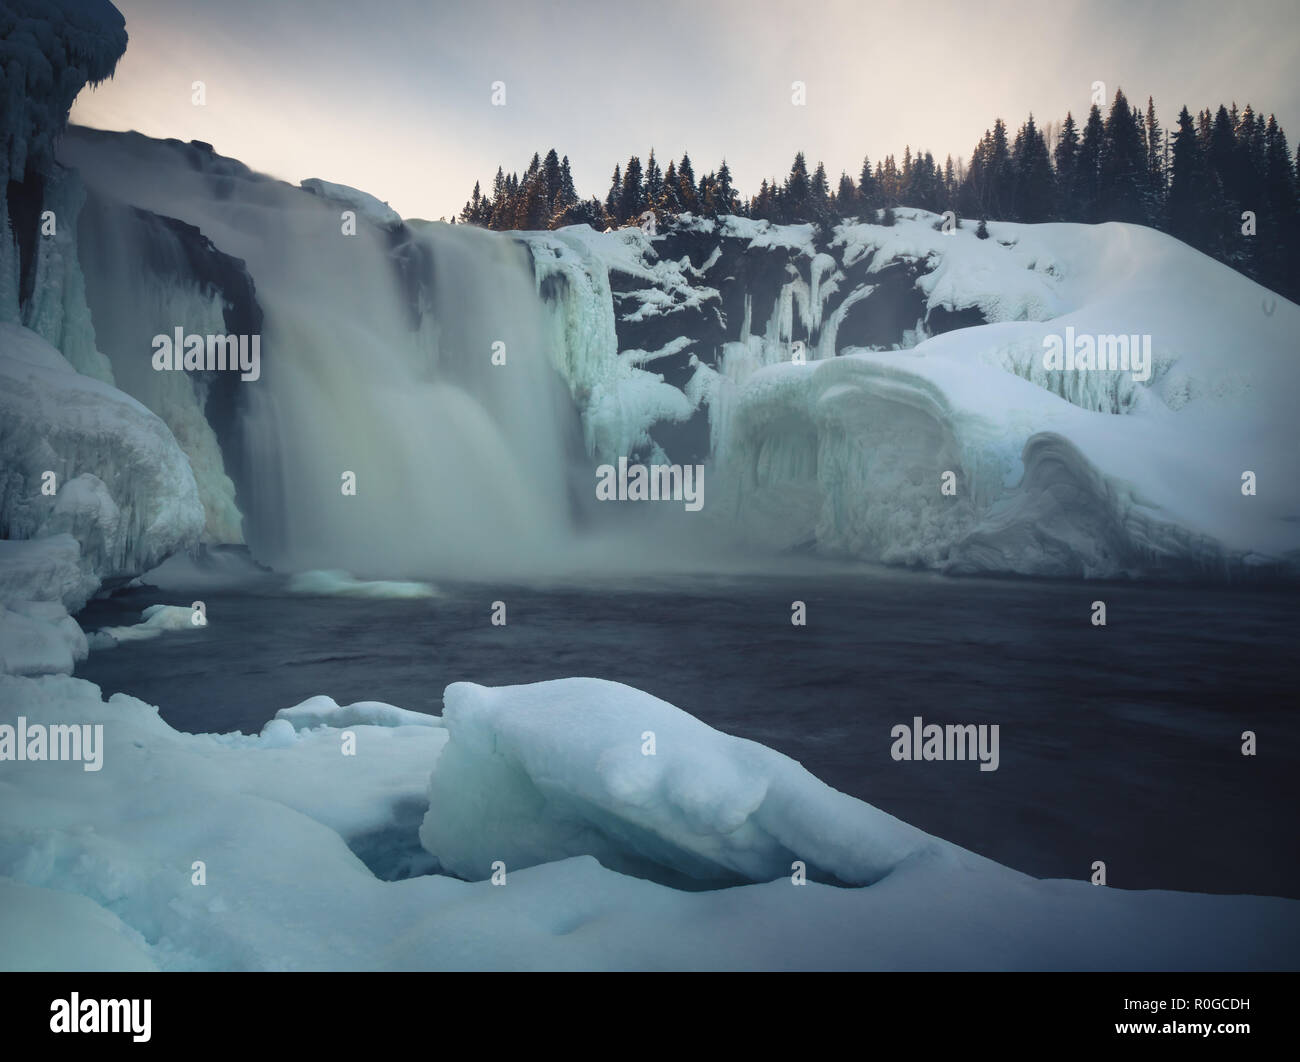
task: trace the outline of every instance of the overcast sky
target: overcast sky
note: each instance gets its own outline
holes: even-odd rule
[[[1233,101],[1276,113],[1294,150],[1300,130],[1300,4],[1295,0],[1173,0],[1064,0],[785,0],[663,0],[635,3],[613,0],[113,0],[125,16],[130,43],[114,79],[78,97],[71,118],[86,125],[211,142],[220,153],[292,182],[315,176],[361,188],[387,201],[403,215],[434,218],[458,211],[477,178],[488,186],[498,164],[521,171],[534,150],[568,153],[579,193],[605,195],[614,163],[653,147],[662,163],[689,150],[698,176],[726,156],[739,189],[752,194],[763,176],[785,173],[796,149],[825,162],[832,177],[905,146],[964,157],[997,115],[1015,129],[1031,110],[1041,124],[1087,110],[1095,80],[1143,102],[1153,94],[1162,123],[1171,124],[1182,103],[1193,109]],[[806,106],[792,105],[792,81],[806,82]],[[492,106],[492,83],[505,82],[506,106]],[[191,103],[194,81],[205,82],[206,105]]]

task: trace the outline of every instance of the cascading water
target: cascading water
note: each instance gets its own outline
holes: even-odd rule
[[[221,251],[245,262],[262,312],[260,379],[237,383],[237,413],[223,445],[228,471],[239,486],[245,537],[257,558],[284,569],[336,567],[367,575],[502,574],[565,565],[571,547],[569,467],[579,435],[576,410],[548,355],[544,313],[525,249],[505,237],[457,226],[376,224],[362,215],[349,235],[343,214],[350,204],[322,198],[251,172],[196,146],[73,129],[64,142],[62,158],[80,170],[93,195],[195,225]],[[175,387],[151,376],[149,335],[220,330],[211,311],[194,320],[185,307],[211,306],[178,265],[171,291],[156,299],[127,301],[135,340],[108,351],[116,378],[149,404]],[[157,248],[130,244],[157,240],[157,225],[115,226],[108,248],[93,227],[83,226],[88,270],[158,261]],[[109,286],[122,292],[158,289],[158,276],[122,275]],[[345,472],[355,476],[355,494],[345,493]]]

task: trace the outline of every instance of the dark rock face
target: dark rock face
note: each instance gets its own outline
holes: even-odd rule
[[[811,290],[814,269],[835,288],[823,300],[819,318],[794,304],[787,341],[804,343],[810,355],[835,320],[834,354],[856,347],[887,349],[909,346],[919,324],[923,333],[933,335],[986,322],[978,308],[929,310],[916,281],[932,267],[925,260],[901,259],[876,266],[874,250],[846,265],[846,247],[833,231],[812,231],[795,245],[757,243],[748,236],[724,234],[720,222],[708,227],[690,219],[669,221],[652,240],[641,264],[664,275],[660,282],[612,266],[609,276],[619,350],[655,355],[674,344],[679,350],[639,360],[640,367],[661,375],[666,383],[683,390],[696,371],[692,358],[717,369],[725,343],[741,341],[748,312],[750,334],[764,335],[787,285],[796,282]],[[700,409],[686,422],[660,422],[651,429],[651,437],[674,461],[698,461],[709,455],[708,411]],[[543,298],[556,299],[564,281],[551,276],[540,285]]]

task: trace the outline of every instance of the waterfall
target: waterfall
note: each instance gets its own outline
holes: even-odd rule
[[[190,335],[219,329],[209,273],[238,258],[255,288],[261,333],[261,375],[243,382],[234,373],[194,386],[187,415],[206,403],[213,422],[209,387],[233,394],[229,424],[214,423],[243,515],[243,535],[257,558],[285,570],[336,566],[364,576],[521,573],[572,564],[570,473],[579,416],[546,348],[551,329],[526,250],[510,238],[465,227],[375,220],[354,204],[322,197],[257,174],[200,146],[73,128],[64,140],[61,159],[79,170],[92,196],[123,211],[127,204],[159,216],[173,239],[173,218],[202,232],[160,256],[159,223],[83,227],[88,288],[107,334],[132,338],[102,342],[118,382],[147,404],[179,406],[176,378],[153,371],[148,337],[182,328]],[[359,214],[350,235],[345,210]],[[225,332],[236,316],[226,301]]]

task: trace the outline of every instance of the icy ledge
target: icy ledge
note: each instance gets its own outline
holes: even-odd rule
[[[494,690],[460,684],[450,689],[444,723],[373,703],[341,706],[321,697],[268,724],[262,736],[180,734],[146,704],[65,676],[25,679],[0,676],[0,722],[103,724],[103,769],[88,773],[76,762],[0,762],[0,967],[20,969],[581,969],[1294,968],[1300,955],[1300,902],[1273,898],[1127,891],[1075,881],[1037,881],[918,832],[857,801],[833,792],[777,753],[715,732],[663,702],[616,684],[581,679]],[[725,866],[773,880],[714,891],[685,891],[610,870],[588,854],[524,868],[519,827],[530,815],[547,841],[541,857],[582,849],[585,835],[609,858],[633,859],[655,840],[655,856]],[[468,864],[488,855],[507,864],[504,885],[422,872],[414,839],[423,814],[425,827],[482,847],[459,854]],[[865,888],[791,883],[785,853],[797,852],[846,879],[876,879]],[[385,846],[408,849],[416,876],[384,881],[370,870]],[[644,729],[656,729],[657,757],[640,757]],[[493,793],[492,779],[514,786],[511,798]],[[199,861],[207,884],[194,884]]]

